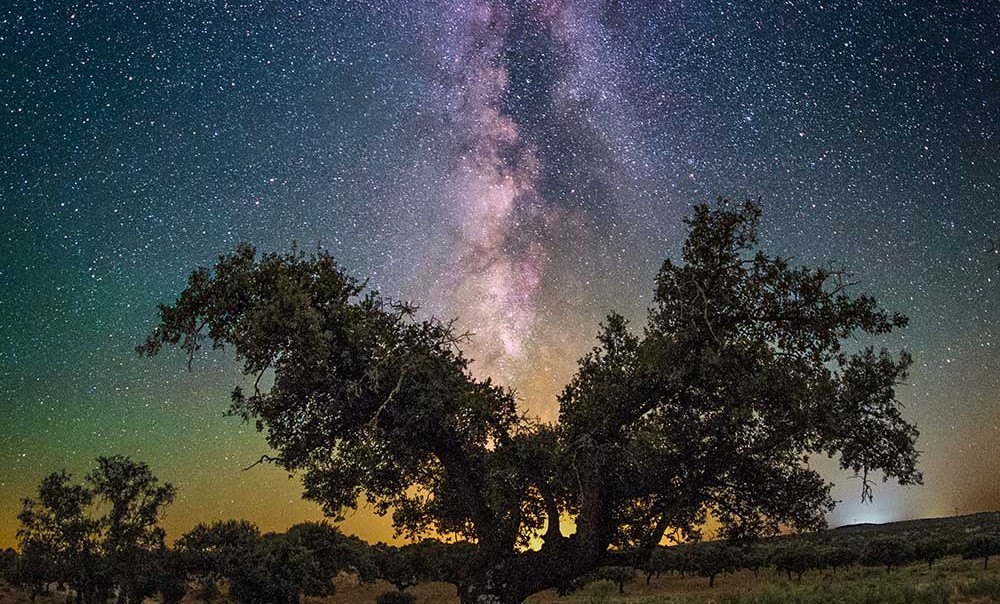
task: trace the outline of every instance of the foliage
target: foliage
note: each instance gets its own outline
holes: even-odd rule
[[[913,554],[914,559],[927,563],[928,569],[932,568],[933,564],[938,560],[947,554],[949,547],[947,540],[940,534],[928,534],[912,542]]]
[[[709,586],[714,588],[716,576],[722,573],[731,572],[737,568],[738,564],[739,551],[729,544],[722,542],[707,542],[692,545],[688,550],[692,567],[698,575],[709,578]]]
[[[866,347],[848,355],[841,342],[866,334],[880,335],[907,324],[904,316],[883,311],[871,297],[850,295],[848,274],[835,269],[798,267],[757,249],[758,205],[696,206],[679,265],[667,260],[656,277],[652,308],[640,337],[620,315],[611,314],[597,332],[598,346],[580,360],[578,371],[559,397],[559,423],[553,426],[531,423],[518,414],[513,393],[473,376],[453,324],[419,318],[414,306],[386,299],[343,271],[327,252],[259,255],[245,243],[210,268],[197,268],[174,304],[160,307],[160,322],[139,351],[154,355],[165,345],[179,345],[191,357],[205,345],[232,349],[252,384],[233,392],[230,411],[264,431],[281,467],[304,476],[305,496],[320,503],[331,517],[341,517],[364,497],[410,537],[431,531],[460,534],[478,546],[462,598],[473,602],[481,595],[510,604],[546,587],[564,587],[602,564],[611,545],[650,553],[668,531],[692,537],[711,508],[727,538],[772,534],[782,525],[806,530],[823,525],[823,514],[833,506],[829,484],[802,462],[815,453],[839,457],[840,466],[863,477],[862,497],[871,498],[869,475],[875,470],[903,484],[917,483],[915,429],[902,419],[894,391],[910,364],[910,356]],[[537,553],[518,550],[545,526],[544,545]],[[578,530],[572,539],[559,534],[562,517],[571,516]],[[261,390],[260,381],[269,371],[274,384]]]
[[[245,520],[216,521],[210,525],[199,524],[185,534],[176,542],[175,547],[184,560],[186,566],[192,574],[210,579],[231,577],[238,572],[244,558],[255,549],[261,539],[260,531],[256,526]]]
[[[176,491],[172,484],[160,484],[146,463],[134,461],[122,455],[97,458],[97,468],[87,475],[86,480],[98,504],[102,504],[109,509],[100,520],[102,535],[101,551],[106,561],[111,580],[119,587],[119,603],[139,602],[156,592],[156,577],[159,573],[160,552],[164,547],[164,530],[157,525],[164,508],[173,501]]]
[[[0,581],[8,582],[12,582],[12,578],[15,576],[18,565],[18,554],[13,548],[6,548],[0,552]]]
[[[286,533],[262,535],[256,526],[245,520],[229,520],[198,525],[179,539],[176,548],[190,573],[203,583],[228,582],[232,596],[239,602],[281,604],[298,601],[301,595],[328,596],[334,593],[333,577],[343,572],[353,573],[363,582],[372,582],[378,573],[366,543],[355,537],[345,535],[326,522],[306,522],[291,526]]]
[[[20,583],[31,586],[33,593],[41,592],[47,582],[65,583],[77,590],[80,602],[101,602],[110,592],[112,587],[106,562],[100,555],[100,532],[102,521],[89,516],[89,510],[94,498],[93,492],[83,485],[73,484],[71,475],[63,471],[47,475],[39,485],[37,497],[24,499],[18,516],[21,526],[17,532],[23,563],[18,579]]]
[[[885,566],[888,571],[907,563],[915,559],[913,549],[909,542],[897,537],[877,537],[868,541],[864,549],[860,560],[863,565],[870,566]]]
[[[286,535],[289,540],[305,548],[315,560],[317,565],[316,585],[309,590],[309,595],[324,595],[331,592],[330,580],[338,574],[344,572],[355,574],[361,582],[372,582],[378,577],[378,570],[372,557],[368,544],[356,537],[344,535],[340,530],[323,521],[300,523],[289,528]]]
[[[832,569],[834,573],[839,569],[846,569],[853,565],[858,561],[859,553],[856,549],[847,545],[830,545],[819,550],[819,563],[822,567]]]
[[[964,544],[962,551],[962,556],[967,559],[971,559],[982,558],[984,568],[988,568],[989,557],[1000,555],[1000,536],[991,534],[978,534],[969,538]]]
[[[72,484],[71,476],[64,471],[51,474],[41,481],[37,497],[25,499],[18,517],[21,524],[18,537],[23,554],[23,563],[15,574],[18,583],[35,585],[35,593],[48,582],[66,583],[76,589],[80,602],[101,602],[117,587],[119,604],[140,601],[158,591],[158,578],[163,572],[161,568],[164,532],[157,524],[164,508],[173,501],[175,490],[171,484],[160,484],[147,465],[124,456],[110,456],[97,458],[97,467],[87,475],[84,484]]]
[[[379,577],[391,584],[400,592],[418,584],[421,580],[414,557],[410,554],[413,550],[378,542],[372,548],[372,556],[378,569]]]
[[[758,545],[748,544],[735,551],[737,566],[752,571],[755,577],[757,577],[760,569],[768,563],[769,552],[763,547]]]
[[[770,560],[777,570],[786,574],[790,580],[794,573],[800,582],[804,573],[811,569],[819,568],[821,561],[821,557],[815,546],[803,540],[797,540],[773,551],[771,555]]]

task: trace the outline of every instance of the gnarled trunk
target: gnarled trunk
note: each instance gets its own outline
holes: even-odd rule
[[[474,565],[460,591],[461,604],[520,604],[531,595],[547,589],[570,589],[575,580],[599,567],[602,557],[590,555],[593,550],[593,544],[582,544],[575,538],[558,537],[548,539],[540,551],[523,552],[499,558],[481,555],[478,564]]]

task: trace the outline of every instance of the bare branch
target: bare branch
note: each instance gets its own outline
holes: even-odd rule
[[[258,465],[265,463],[281,463],[283,460],[279,457],[273,457],[264,453],[257,461],[241,470],[247,471],[253,468]]]

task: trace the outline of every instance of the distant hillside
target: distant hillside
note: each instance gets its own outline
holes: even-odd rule
[[[969,515],[910,520],[879,524],[870,523],[845,525],[831,529],[828,532],[846,535],[852,535],[868,533],[893,534],[901,533],[942,531],[972,533],[983,532],[1000,532],[1000,512],[984,512]]]

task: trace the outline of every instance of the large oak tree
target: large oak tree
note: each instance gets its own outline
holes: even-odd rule
[[[828,483],[806,463],[811,454],[836,455],[842,467],[863,477],[865,498],[874,472],[904,484],[918,483],[916,429],[902,418],[895,392],[911,361],[907,354],[854,346],[855,339],[904,327],[907,318],[883,311],[871,297],[852,294],[844,272],[798,266],[757,249],[758,205],[696,206],[680,262],[665,261],[656,278],[654,299],[643,330],[633,330],[623,317],[612,313],[598,331],[598,345],[580,361],[578,371],[559,398],[559,420],[553,426],[526,421],[518,412],[512,392],[472,375],[453,324],[422,317],[412,305],[386,299],[346,273],[327,252],[259,255],[245,244],[210,268],[196,269],[175,303],[160,307],[160,322],[138,351],[154,355],[165,345],[179,345],[192,357],[204,344],[233,350],[251,385],[233,391],[230,410],[263,430],[276,453],[268,459],[304,477],[305,493],[335,519],[365,500],[392,519],[403,534],[459,533],[477,544],[478,552],[461,595],[463,602],[517,603],[540,589],[571,586],[574,579],[600,566],[611,546],[651,552],[667,531],[694,531],[710,510],[728,537],[772,533],[782,526],[817,528],[833,504]],[[539,551],[523,551],[529,537],[540,532],[545,540]],[[563,536],[558,521],[572,518],[576,532]]]

